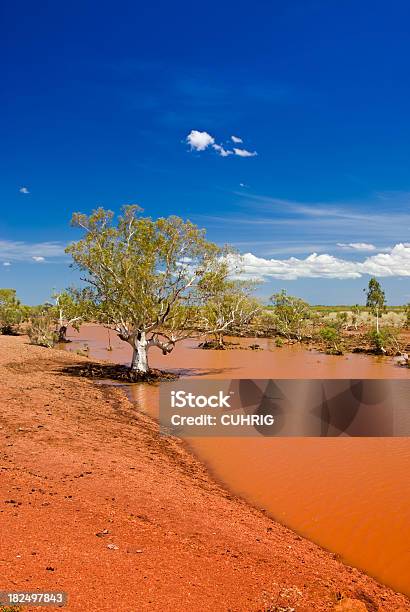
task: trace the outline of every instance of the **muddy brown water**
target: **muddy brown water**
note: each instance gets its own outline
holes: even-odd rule
[[[188,440],[191,449],[207,466],[211,472],[233,492],[266,511],[275,519],[322,546],[338,554],[345,563],[358,567],[398,591],[410,594],[410,438],[259,438],[196,438]],[[260,351],[240,350],[208,351],[197,349],[198,340],[187,340],[180,343],[170,355],[164,356],[154,347],[150,353],[151,366],[180,373],[183,377],[233,378],[410,378],[410,370],[397,367],[392,359],[362,355],[328,356],[296,346],[277,348],[271,339],[241,339],[240,344],[244,347],[256,342],[264,349]],[[106,350],[109,344],[108,331],[97,326],[85,325],[77,335],[74,331],[69,337],[74,341],[65,348],[76,351],[88,345],[90,357],[121,363],[129,363],[131,348],[110,332],[111,351]],[[126,386],[128,394],[140,409],[155,417],[158,413],[158,386],[137,384]]]

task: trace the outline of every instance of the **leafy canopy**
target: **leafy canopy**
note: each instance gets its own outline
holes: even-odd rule
[[[275,322],[278,332],[289,338],[294,337],[300,340],[303,335],[306,322],[310,317],[310,308],[309,304],[300,298],[288,295],[285,289],[271,296],[270,300],[274,305],[274,310]]]
[[[386,310],[386,303],[385,294],[380,284],[375,277],[370,279],[367,290],[367,295],[366,306],[370,308],[373,314],[378,315]]]
[[[16,290],[8,288],[0,288],[0,332],[4,334],[9,334],[14,332],[14,326],[19,324],[26,318],[28,309],[22,305],[16,296]]]
[[[155,220],[141,215],[142,209],[135,205],[124,206],[116,224],[113,212],[99,208],[90,215],[74,213],[71,224],[83,230],[83,237],[66,248],[77,266],[86,273],[85,279],[92,288],[93,316],[105,325],[115,328],[123,339],[129,341],[142,333],[160,334],[165,329],[171,330],[172,341],[177,339],[178,332],[194,326],[197,309],[227,275],[228,269],[223,256],[227,251],[206,240],[205,232],[190,222],[175,216]]]
[[[214,293],[206,303],[201,312],[201,328],[207,333],[212,333],[216,334],[231,331],[238,331],[247,326],[254,317],[261,309],[259,302],[250,295],[255,287],[255,283],[233,279],[228,279],[219,283]]]

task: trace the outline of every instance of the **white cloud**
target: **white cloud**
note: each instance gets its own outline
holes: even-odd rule
[[[30,193],[27,187],[24,186],[19,189],[20,194],[21,193],[24,194],[28,194]]]
[[[406,243],[399,243],[394,246],[389,253],[381,253],[368,257],[361,265],[361,270],[365,273],[377,276],[382,276],[386,277],[391,276],[410,276],[410,246]]]
[[[2,265],[6,267],[12,266],[11,265],[11,263],[6,261],[5,263],[4,261]]]
[[[4,259],[9,262],[18,261],[41,261],[47,258],[61,258],[65,256],[65,245],[59,242],[52,242],[30,243],[22,241],[0,240],[0,260]]]
[[[235,154],[236,155],[242,157],[253,157],[257,155],[257,151],[251,152],[245,149],[234,148],[233,150]]]
[[[359,278],[366,274],[381,277],[410,277],[410,246],[400,243],[393,248],[390,253],[380,253],[368,257],[361,262],[347,260],[327,254],[320,254],[314,253],[303,259],[292,257],[285,259],[267,259],[247,253],[241,257],[243,276],[250,278],[260,279],[275,278],[287,280],[294,280],[300,278],[321,278],[350,279]]]
[[[248,188],[248,184],[247,186],[246,184],[241,182],[240,184],[239,182],[239,186],[243,188]]]
[[[360,242],[356,242],[354,243],[337,243],[337,246],[347,250],[368,251],[372,251],[376,250],[376,249],[375,245],[368,243]]]
[[[212,146],[222,157],[226,157],[232,154],[234,153],[230,150],[227,150],[222,147],[222,146],[217,144],[213,144]]]
[[[257,257],[251,253],[246,253],[243,257],[243,271],[245,275],[250,278],[276,278],[289,280],[293,280],[299,278],[337,278],[342,279],[357,278],[362,275],[357,271],[355,263],[339,259],[331,255],[313,253],[304,259],[300,259],[293,257],[284,260],[274,259],[266,259]]]
[[[215,139],[211,135],[206,132],[202,132],[195,130],[191,130],[190,134],[187,137],[187,142],[190,146],[191,150],[202,151],[206,149],[209,145],[213,145],[215,143]]]
[[[204,151],[211,146],[221,157],[227,157],[233,154],[242,157],[253,157],[257,155],[257,151],[251,152],[245,149],[235,148],[231,149],[227,149],[220,144],[216,143],[214,137],[207,132],[203,132],[196,130],[191,130],[191,131],[186,138],[186,141],[192,150],[199,151]],[[231,136],[231,140],[235,143],[239,143],[243,142],[242,139],[236,136]]]

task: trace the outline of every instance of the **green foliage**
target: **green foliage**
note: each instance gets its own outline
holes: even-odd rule
[[[357,330],[362,309],[362,307],[357,304],[356,304],[352,307],[352,311],[351,318],[352,324],[356,330]]]
[[[370,309],[365,305],[359,305],[357,304],[353,305],[347,305],[312,305],[311,308],[313,311],[321,313],[335,313],[343,311],[351,311],[357,307],[359,313],[364,313],[369,312]],[[389,305],[387,310],[399,313],[404,312],[405,308],[404,306],[399,306]],[[273,308],[272,306],[268,306],[265,308]]]
[[[270,299],[274,306],[275,326],[278,333],[288,338],[295,338],[300,341],[303,337],[306,327],[306,323],[310,316],[310,309],[309,304],[300,298],[288,295],[285,289],[280,292],[272,295]]]
[[[81,298],[81,293],[77,290],[73,289],[69,289],[58,293],[53,293],[52,296],[55,302],[53,309],[53,313],[59,326],[73,326],[78,332],[83,316],[83,306]]]
[[[370,343],[375,352],[382,354],[392,350],[399,350],[398,337],[397,330],[388,327],[378,330],[374,328],[368,332],[367,336]]]
[[[144,372],[148,369],[146,355],[149,346],[158,346],[165,354],[172,350],[176,342],[197,326],[197,310],[214,292],[219,283],[223,283],[228,273],[228,265],[224,256],[228,253],[205,239],[205,233],[190,222],[175,216],[155,220],[142,216],[139,206],[126,206],[115,224],[113,212],[99,208],[89,216],[77,213],[73,215],[72,224],[83,231],[82,238],[68,247],[67,252],[71,254],[75,265],[86,274],[85,280],[90,288],[90,309],[94,318],[105,326],[115,329],[121,339],[130,343],[134,350],[132,367]]]
[[[385,294],[380,284],[375,277],[370,279],[367,290],[367,295],[366,304],[370,309],[372,313],[376,318],[376,327],[378,333],[379,331],[379,319],[386,310],[386,303]]]
[[[16,296],[16,292],[14,289],[2,288],[0,291],[0,333],[7,335],[12,335],[16,333],[17,326],[24,321],[27,314],[27,308],[22,306]]]
[[[50,311],[54,317],[56,329],[58,336],[59,342],[67,342],[66,335],[67,328],[71,326],[78,332],[83,321],[91,319],[93,314],[92,295],[88,288],[79,289],[73,288],[66,289],[68,290],[53,294],[54,304]]]
[[[340,324],[338,321],[333,324],[329,324],[321,329],[319,333],[321,338],[325,344],[326,348],[326,352],[333,354],[341,354],[342,352],[341,344],[342,342]]]
[[[55,319],[52,305],[44,305],[41,309],[37,309],[31,318],[31,322],[27,330],[27,333],[31,344],[51,348],[58,342],[58,334],[56,330]]]
[[[261,307],[258,301],[250,295],[254,287],[253,283],[236,280],[219,279],[217,287],[212,286],[212,293],[206,301],[200,312],[200,327],[205,333],[214,335],[218,343],[222,346],[223,342],[223,336],[226,334],[240,334],[251,322],[257,313],[260,311]]]
[[[341,326],[342,326],[345,328],[347,328],[349,319],[349,316],[347,312],[346,311],[342,311],[337,313],[336,317]]]
[[[405,321],[404,326],[408,329],[410,329],[410,303],[408,303],[405,308]]]
[[[273,335],[273,331],[275,326],[275,318],[273,306],[263,306],[257,314],[255,318],[255,327],[259,330],[265,334],[269,335]]]

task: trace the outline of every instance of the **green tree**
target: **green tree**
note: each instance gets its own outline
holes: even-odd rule
[[[16,296],[16,290],[7,288],[0,288],[0,333],[9,335],[15,333],[15,326],[23,322],[27,309],[24,308]]]
[[[28,326],[27,333],[31,344],[51,348],[58,342],[58,334],[56,330],[56,322],[55,313],[53,312],[54,306],[47,302],[46,304],[39,306],[34,309],[30,318],[30,325]]]
[[[306,323],[310,316],[310,309],[309,304],[300,298],[288,295],[285,289],[280,292],[272,295],[270,299],[274,306],[275,320],[276,330],[282,335],[288,338],[295,338],[300,341],[303,337],[306,326]]]
[[[352,324],[355,330],[357,331],[359,323],[361,311],[360,305],[356,304],[352,307]]]
[[[380,284],[376,278],[372,277],[369,282],[367,290],[365,289],[363,290],[367,292],[366,306],[369,307],[372,313],[376,318],[376,332],[379,333],[379,320],[382,315],[386,310],[386,303],[385,294]]]
[[[219,285],[207,301],[201,310],[200,319],[200,327],[205,333],[214,335],[218,348],[224,348],[224,335],[228,333],[240,333],[248,326],[257,313],[261,310],[261,306],[255,298],[250,296],[255,284],[238,280],[224,279]]]
[[[326,347],[326,352],[333,354],[342,354],[342,345],[341,328],[341,324],[337,321],[327,325],[320,330],[319,334],[321,338],[324,342]]]
[[[56,320],[57,342],[68,342],[66,335],[68,327],[71,326],[78,332],[81,324],[85,318],[87,307],[87,298],[89,295],[83,290],[72,288],[52,295],[54,302],[53,313]]]
[[[82,238],[67,248],[78,268],[87,273],[84,279],[92,289],[93,317],[107,327],[114,329],[120,338],[131,345],[133,350],[131,368],[145,374],[148,370],[148,350],[155,345],[166,355],[172,351],[177,341],[188,336],[198,323],[198,310],[209,297],[208,287],[214,286],[217,278],[225,279],[229,271],[224,257],[225,251],[205,239],[205,232],[190,222],[175,216],[155,220],[141,215],[142,209],[134,205],[124,207],[116,223],[112,212],[99,208],[90,215],[74,213],[71,224],[83,231]]]

